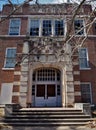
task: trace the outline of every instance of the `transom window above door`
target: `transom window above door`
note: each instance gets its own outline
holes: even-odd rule
[[[64,20],[61,20],[57,19],[59,20],[55,19],[56,20],[52,19],[42,19],[44,20],[40,19],[31,19],[30,22],[30,31],[29,29],[30,33],[30,36],[63,36],[65,31],[65,27]]]
[[[48,68],[43,68],[39,69],[35,71],[34,70],[33,77],[33,81],[60,81],[60,71],[56,69]]]

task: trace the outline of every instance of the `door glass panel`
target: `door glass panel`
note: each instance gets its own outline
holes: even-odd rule
[[[45,97],[45,85],[37,85],[37,91],[36,96],[39,97]]]
[[[32,85],[32,96],[36,95],[35,94],[35,85]]]
[[[55,95],[55,85],[47,85],[47,97],[54,97]]]
[[[57,94],[59,97],[60,93],[60,85],[57,85]]]

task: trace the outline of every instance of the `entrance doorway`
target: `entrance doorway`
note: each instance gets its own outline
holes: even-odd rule
[[[61,74],[60,76],[60,71],[56,69],[50,68],[40,68],[42,69],[35,70],[33,74],[33,78],[32,93],[32,106],[40,106],[42,107],[47,106],[45,107],[50,106],[60,106],[61,104],[61,91],[60,78]]]
[[[56,89],[55,85],[50,85],[52,84],[46,85],[48,84],[44,85],[37,85],[36,96],[36,106],[56,106]]]

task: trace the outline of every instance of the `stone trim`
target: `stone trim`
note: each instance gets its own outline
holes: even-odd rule
[[[19,96],[21,94],[18,92],[14,92],[13,91],[12,96]]]
[[[14,80],[13,85],[20,85],[20,81],[15,81]]]
[[[79,62],[73,62],[73,65],[79,65]]]
[[[75,96],[81,96],[81,92],[75,92]]]
[[[73,74],[76,75],[80,75],[80,71],[73,71]]]
[[[14,75],[21,75],[21,71],[14,71]]]
[[[80,85],[80,81],[74,81],[74,85]]]

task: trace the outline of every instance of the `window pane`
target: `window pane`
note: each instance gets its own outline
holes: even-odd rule
[[[82,102],[85,103],[91,103],[91,88],[90,84],[81,84],[81,92]]]
[[[38,36],[39,34],[39,20],[31,20],[30,27],[30,35],[34,36]]]
[[[75,34],[78,35],[84,35],[84,27],[83,20],[75,20],[74,23]]]
[[[11,19],[9,32],[9,35],[19,35],[20,23],[20,19]]]
[[[43,23],[43,27],[42,34],[43,36],[47,36],[52,34],[52,24],[51,20],[44,20]]]
[[[88,67],[87,59],[86,58],[84,59],[85,58],[80,58],[79,60],[80,66],[81,68],[85,68]]]
[[[55,20],[55,35],[64,35],[64,27],[63,20]]]
[[[7,49],[7,57],[11,58],[15,58],[16,54],[16,49]]]
[[[5,68],[11,68],[15,67],[16,57],[16,49],[10,49],[12,48],[8,49],[7,50],[6,56],[5,59],[6,57],[5,62]]]
[[[85,47],[84,49],[82,49],[84,48],[80,49],[79,54],[80,58],[84,58],[85,57],[86,59],[87,56]]]
[[[79,50],[79,62],[80,68],[88,68],[89,67],[87,53],[87,49],[86,48],[82,48],[80,49]]]

